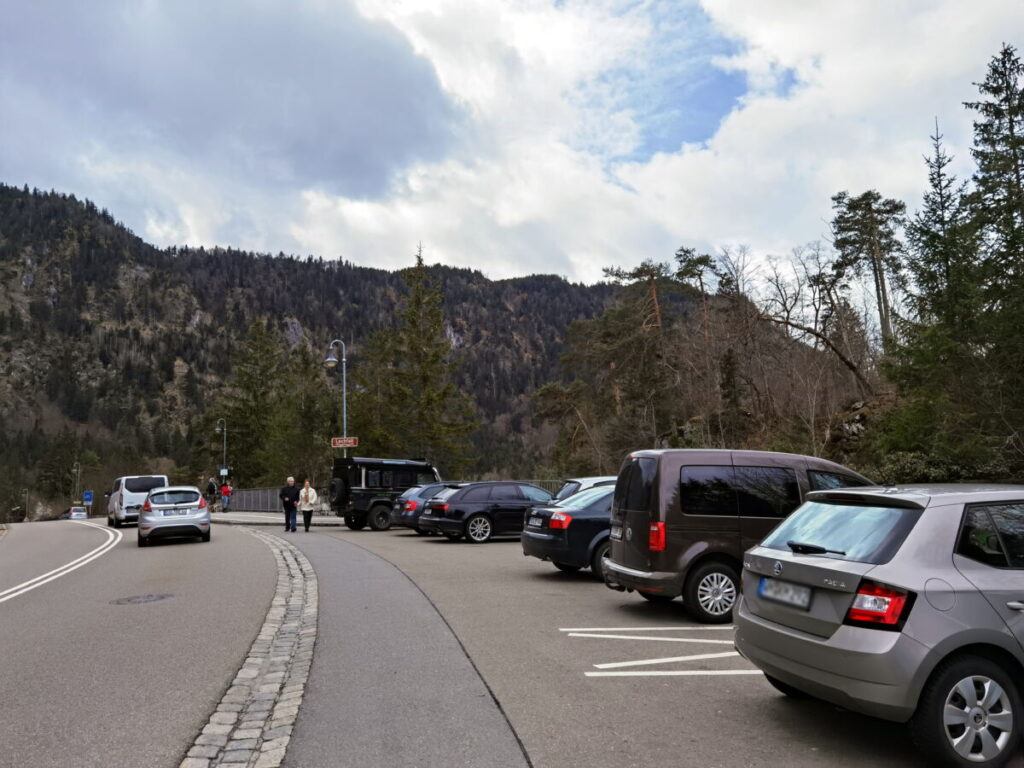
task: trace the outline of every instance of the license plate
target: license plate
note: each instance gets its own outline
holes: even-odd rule
[[[543,526],[543,517],[535,516],[530,518],[528,522],[528,526],[533,527],[538,527],[538,528]]]
[[[810,606],[812,590],[808,587],[777,579],[762,577],[759,585],[758,594],[763,598],[806,610]]]
[[[611,529],[610,538],[614,540],[622,540],[622,527],[612,527]]]
[[[422,512],[421,517],[430,517],[432,513],[428,510],[426,510]]]
[[[163,510],[163,516],[177,516],[184,515],[188,514],[190,510]]]

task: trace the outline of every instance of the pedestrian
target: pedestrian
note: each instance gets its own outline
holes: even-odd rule
[[[303,488],[300,493],[299,508],[302,512],[305,532],[309,531],[311,523],[313,512],[318,499],[317,492],[312,488],[308,479],[306,479]]]
[[[207,484],[206,491],[207,501],[208,505],[212,511],[216,498],[218,489],[214,478],[210,477]]]
[[[295,478],[290,476],[287,479],[287,484],[280,490],[280,496],[285,514],[285,531],[295,532],[297,530],[296,525],[296,509],[299,498],[299,490],[295,485]]]
[[[227,512],[229,507],[230,500],[233,489],[229,482],[225,480],[221,487],[222,512]]]

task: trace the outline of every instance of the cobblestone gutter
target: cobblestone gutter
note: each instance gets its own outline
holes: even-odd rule
[[[250,532],[271,547],[278,567],[277,590],[266,619],[243,664],[215,711],[181,763],[179,768],[211,768],[218,766],[261,768],[277,768],[283,762],[308,677],[317,633],[318,591],[316,575],[310,563],[298,549],[278,537],[257,531]]]

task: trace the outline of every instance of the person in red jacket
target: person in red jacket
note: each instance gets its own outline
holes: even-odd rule
[[[229,507],[230,498],[232,494],[232,487],[226,479],[221,488],[222,512],[226,512]]]

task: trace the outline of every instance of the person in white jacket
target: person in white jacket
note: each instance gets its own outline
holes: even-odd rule
[[[305,532],[308,532],[310,527],[313,513],[318,500],[317,492],[312,488],[307,478],[299,495],[299,503],[298,508],[302,513]]]

